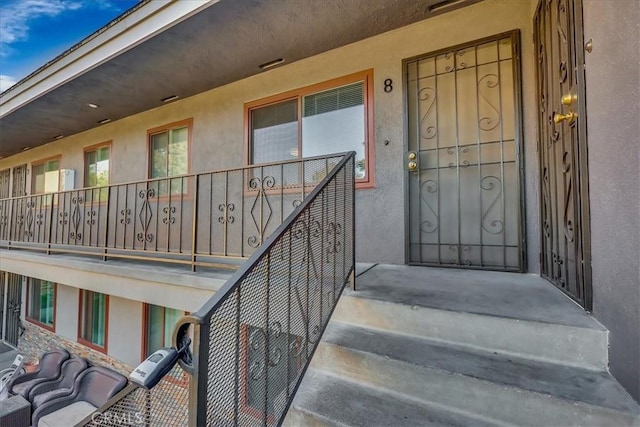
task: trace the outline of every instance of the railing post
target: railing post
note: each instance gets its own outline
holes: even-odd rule
[[[207,426],[207,388],[208,382],[207,378],[208,370],[209,334],[210,322],[208,318],[204,323],[193,323],[193,366],[189,381],[188,418],[188,425],[191,427]],[[203,373],[203,378],[198,374]]]
[[[104,238],[103,245],[104,243],[103,252],[103,261],[107,261],[108,244],[109,230],[109,226],[110,218],[109,218],[111,199],[111,184],[107,188],[107,201],[104,206],[106,206],[105,221],[105,227]],[[117,221],[118,212],[117,211],[117,205],[116,205],[114,221]],[[100,210],[104,205],[99,204],[98,211],[98,219],[100,215]],[[98,197],[100,197],[101,190],[100,192]]]
[[[191,262],[191,266],[192,272],[196,272],[196,263],[197,241],[197,235],[198,209],[199,187],[199,180],[200,174],[195,175],[195,187],[193,199],[192,230],[192,241]]]
[[[352,241],[351,243],[353,256],[352,265],[352,273],[350,279],[351,287],[354,292],[356,289],[356,248],[355,244],[356,240],[356,214],[355,210],[356,202],[355,198],[356,196],[355,187],[356,189],[355,176],[355,154],[352,154],[352,157],[349,163],[351,166],[350,170],[351,174],[352,186],[351,190],[352,214]]]
[[[52,202],[50,206],[49,207],[50,212],[48,224],[48,233],[47,250],[45,254],[50,255],[51,251],[51,247],[52,231],[53,227],[52,225],[54,216],[53,213],[55,204],[54,202],[56,195],[55,193],[53,196],[52,194]]]

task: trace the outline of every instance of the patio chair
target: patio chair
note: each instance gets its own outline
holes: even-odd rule
[[[88,368],[88,363],[85,359],[78,357],[73,357],[67,360],[62,364],[60,376],[56,379],[40,383],[33,387],[29,393],[28,399],[31,403],[34,410],[46,402],[61,397],[70,395],[73,391],[73,387],[76,379],[82,371]]]
[[[69,395],[49,400],[41,404],[32,414],[32,427],[72,426],[76,424],[94,412],[125,387],[128,379],[116,372],[107,368],[94,366],[86,369],[77,377],[73,387],[73,392]]]
[[[40,359],[37,370],[33,372],[20,375],[12,379],[7,385],[8,392],[15,395],[20,395],[27,400],[29,393],[33,387],[43,382],[57,379],[60,375],[61,366],[63,362],[70,358],[69,352],[63,349],[55,349],[43,354]]]

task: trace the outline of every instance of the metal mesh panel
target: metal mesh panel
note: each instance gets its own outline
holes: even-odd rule
[[[176,366],[150,391],[140,388],[134,388],[125,396],[117,400],[113,405],[107,404],[91,416],[91,420],[85,425],[90,426],[188,426],[188,376],[180,367]]]
[[[206,379],[206,395],[197,397],[205,400],[200,405],[198,419],[209,425],[277,425],[283,418],[342,291],[354,267],[353,248],[354,169],[353,156],[349,154],[329,175],[329,181],[307,201],[299,214],[268,246],[225,295],[221,296],[215,308],[204,315],[199,358],[206,361],[206,373],[200,372],[201,381]],[[327,173],[327,162],[320,162],[310,167],[304,174]]]

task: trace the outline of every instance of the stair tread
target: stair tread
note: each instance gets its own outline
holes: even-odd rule
[[[543,362],[497,353],[493,353],[427,339],[379,331],[334,321],[332,321],[325,332],[322,342],[353,350],[372,354],[429,369],[435,369],[543,394],[614,410],[636,414],[640,413],[640,408],[619,383],[607,372],[589,370],[552,363]]]
[[[309,369],[299,389],[293,402],[293,407],[302,411],[320,415],[324,419],[336,424],[368,427],[381,426],[414,427],[418,425],[423,426],[488,426],[492,424],[454,412],[439,408],[431,407],[414,402],[383,391],[340,379],[313,369]]]
[[[537,275],[458,269],[391,265],[377,265],[357,277],[356,291],[345,290],[344,296],[370,299],[421,307],[553,324],[604,331],[606,328],[547,281]]]

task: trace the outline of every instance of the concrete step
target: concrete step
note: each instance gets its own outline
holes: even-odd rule
[[[608,331],[591,316],[547,282],[538,276],[510,273],[383,265],[378,265],[358,276],[356,283],[357,292],[346,289],[331,319],[373,329],[454,343],[470,347],[538,360],[597,370],[606,370],[608,366]]]
[[[385,426],[406,427],[425,426],[491,426],[496,424],[459,412],[418,401],[413,401],[407,398],[378,389],[368,387],[309,368],[283,424],[290,427],[307,426],[359,426],[366,427]]]
[[[456,413],[464,412],[498,423],[521,425],[601,426],[606,425],[617,426],[640,425],[640,408],[619,384],[606,372],[535,361],[516,357],[498,352],[488,352],[426,339],[367,329],[332,321],[326,331],[312,361],[312,368],[361,385],[359,392],[368,393],[370,388],[380,388],[391,394],[427,404],[454,409]],[[315,384],[305,380],[310,387],[303,392],[312,395]],[[315,397],[322,401],[322,394]]]

